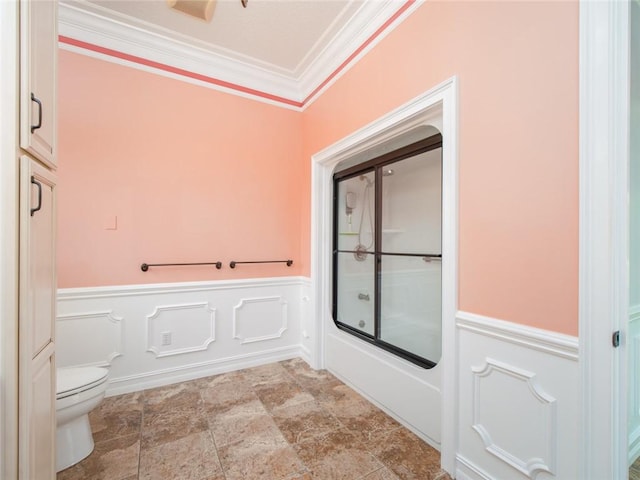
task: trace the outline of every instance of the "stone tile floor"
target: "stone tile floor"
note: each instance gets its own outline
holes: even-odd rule
[[[439,453],[326,371],[314,371],[302,360],[294,359],[277,363],[130,394],[107,398],[90,416],[95,442],[95,451],[80,463],[57,474],[57,480],[259,480],[399,480],[451,480],[441,469]]]
[[[629,471],[629,480],[640,480],[640,458],[639,458],[630,466]]]

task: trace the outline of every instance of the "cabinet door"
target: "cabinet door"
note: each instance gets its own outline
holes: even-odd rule
[[[41,352],[32,363],[31,373],[28,380],[31,384],[27,387],[30,392],[30,399],[27,403],[29,412],[29,426],[28,455],[29,475],[22,478],[51,480],[55,478],[55,450],[56,418],[55,401],[52,401],[52,395],[55,399],[55,384],[56,374],[52,343],[45,350]]]
[[[27,156],[23,156],[21,160],[20,209],[20,302],[19,325],[19,400],[21,407],[19,414],[19,462],[21,479],[52,480],[55,476],[55,319],[56,286],[55,263],[56,213],[56,178],[52,172]]]
[[[20,0],[21,29],[20,50],[21,59],[20,66],[21,84],[20,101],[20,146],[50,167],[56,168],[57,102],[57,85],[56,72],[58,43],[57,34],[57,1]]]

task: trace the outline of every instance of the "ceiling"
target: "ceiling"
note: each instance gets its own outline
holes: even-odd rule
[[[249,0],[245,9],[239,0],[217,0],[210,22],[188,15],[169,6],[167,0],[62,0],[59,4],[59,28],[61,47],[148,68],[159,68],[172,75],[183,75],[217,88],[236,90],[240,94],[258,96],[265,100],[299,108],[304,106],[358,54],[362,54],[410,13],[420,3],[413,0]]]

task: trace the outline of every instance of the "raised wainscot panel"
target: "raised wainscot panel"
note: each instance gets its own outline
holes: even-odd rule
[[[534,373],[488,358],[482,366],[472,367],[474,380],[473,385],[473,428],[480,436],[488,452],[502,460],[530,478],[534,478],[541,471],[555,474],[556,462],[556,400],[541,389]],[[522,424],[524,419],[536,419],[529,426],[526,435],[514,436],[512,432],[513,426]]]
[[[199,302],[173,305],[157,306],[152,314],[147,315],[147,351],[153,352],[157,358],[165,357],[206,350],[215,339],[215,320],[216,310],[210,307],[209,302]]]
[[[465,312],[457,312],[458,348],[458,449],[456,453],[456,477],[460,480],[554,480],[575,479],[579,478],[579,384],[578,339],[574,337]]]
[[[101,366],[109,366],[114,359],[122,355],[122,318],[116,315],[110,310],[57,315],[56,334],[56,362],[59,367],[84,365]],[[101,339],[98,343],[89,339]]]
[[[245,344],[275,339],[282,337],[287,328],[287,303],[281,296],[272,296],[268,297],[243,298],[233,309],[233,338],[240,340],[240,344]]]

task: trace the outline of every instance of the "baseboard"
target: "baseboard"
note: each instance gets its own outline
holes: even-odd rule
[[[457,480],[495,480],[490,476],[488,474],[461,455],[457,455],[456,458],[457,466],[455,478]]]

